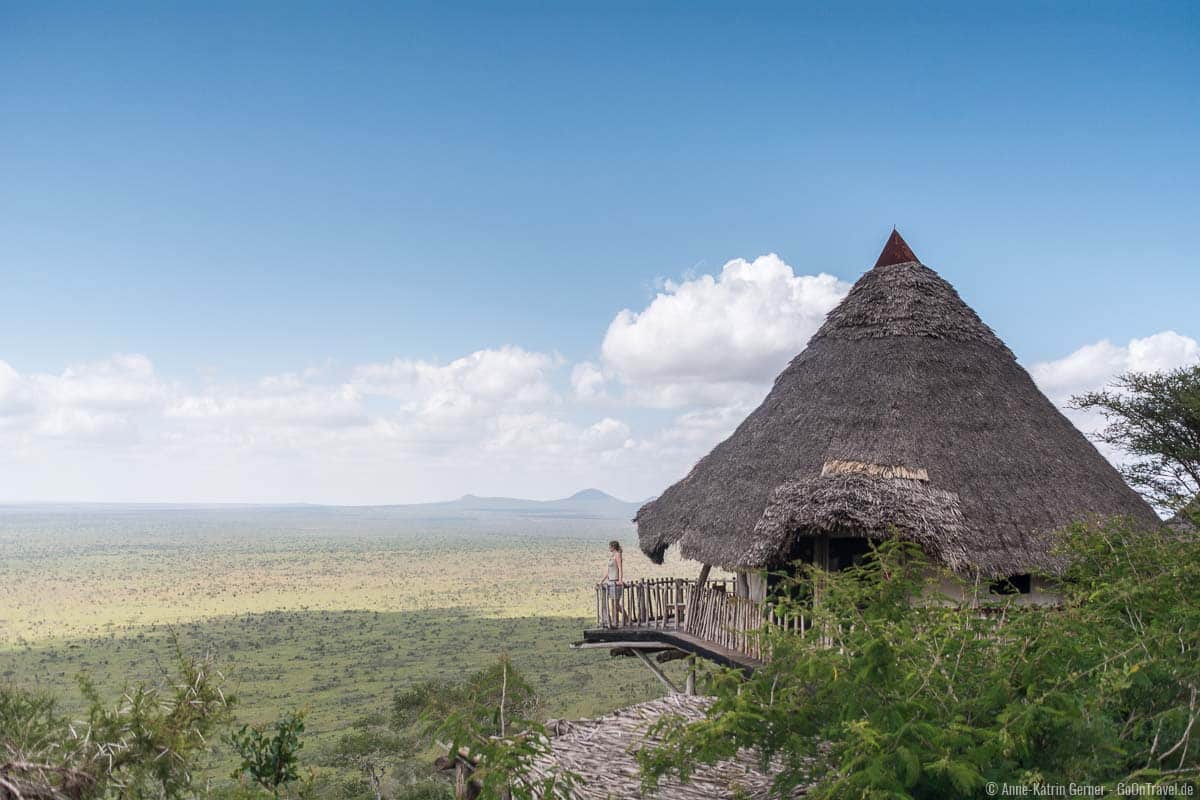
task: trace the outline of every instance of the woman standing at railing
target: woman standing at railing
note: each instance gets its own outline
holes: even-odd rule
[[[623,559],[621,545],[616,539],[609,542],[609,558],[606,571],[602,577],[601,585],[604,587],[606,600],[607,622],[610,627],[619,627],[619,617],[623,616],[627,623],[630,619],[628,613],[623,609],[621,598],[622,590],[624,586],[623,573]]]

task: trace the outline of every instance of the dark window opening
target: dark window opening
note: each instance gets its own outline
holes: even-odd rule
[[[1031,576],[1028,574],[1011,575],[1004,579],[993,581],[990,585],[989,589],[992,594],[1002,595],[1027,594],[1031,593]]]
[[[810,537],[800,537],[794,540],[788,555],[787,561],[789,566],[796,561],[800,561],[811,564],[814,559],[814,539]]]
[[[828,571],[838,571],[862,564],[871,551],[871,541],[864,538],[835,538],[829,540]]]

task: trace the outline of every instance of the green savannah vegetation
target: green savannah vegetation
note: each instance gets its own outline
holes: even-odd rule
[[[598,651],[574,651],[568,647],[592,621],[593,586],[606,560],[608,539],[631,535],[627,523],[588,519],[485,519],[448,522],[403,518],[385,511],[350,509],[125,509],[85,507],[49,513],[42,509],[0,509],[0,688],[53,698],[55,713],[70,722],[87,716],[90,699],[75,689],[82,674],[109,705],[128,687],[170,685],[178,670],[177,651],[215,664],[232,704],[225,729],[248,724],[266,729],[294,711],[305,714],[298,784],[286,788],[295,795],[307,780],[322,797],[374,798],[369,764],[383,763],[382,797],[437,796],[445,782],[431,784],[434,742],[412,725],[400,730],[391,725],[396,697],[431,682],[445,688],[493,666],[501,654],[538,689],[537,717],[584,717],[661,695],[660,684],[639,664]],[[251,791],[251,779],[230,777],[242,760],[224,729],[193,755],[196,779],[188,791]],[[653,566],[630,547],[626,565],[631,576],[695,573],[689,564]]]

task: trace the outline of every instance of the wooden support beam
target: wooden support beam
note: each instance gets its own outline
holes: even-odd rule
[[[640,650],[634,650],[633,652],[664,685],[672,693],[678,694],[679,691],[661,669],[646,655]]]
[[[644,647],[639,647],[635,648],[620,648],[610,649],[610,657],[633,657],[635,650],[650,654],[656,654],[656,659],[660,664],[664,660],[658,657],[665,652],[669,652],[669,649],[650,648]]]
[[[666,643],[650,641],[598,641],[590,642],[586,641],[573,643],[569,646],[573,649],[620,649],[658,651],[673,649],[672,645]]]
[[[711,565],[706,563],[702,567],[691,596],[689,606],[685,615],[684,626],[690,633],[696,630],[693,626],[702,591],[711,569]]]

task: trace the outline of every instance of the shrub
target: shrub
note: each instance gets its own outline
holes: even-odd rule
[[[970,609],[912,600],[932,590],[939,578],[916,547],[894,541],[881,545],[864,565],[836,574],[805,567],[797,580],[820,584],[822,603],[806,610],[833,646],[822,646],[819,637],[765,631],[775,657],[748,680],[728,671],[712,676],[716,700],[707,719],[691,726],[663,722],[664,746],[640,754],[647,787],[669,772],[686,777],[694,765],[728,758],[740,747],[753,747],[780,768],[774,787],[781,796],[804,784],[813,798],[936,798],[977,796],[988,782],[1104,784],[1193,780],[1200,775],[1197,689],[1200,685],[1200,606],[1194,595],[1200,583],[1200,547],[1195,540],[1173,539],[1114,523],[1105,527],[1076,526],[1063,534],[1062,553],[1067,560],[1061,608],[1017,608],[1010,599],[986,615]]]

